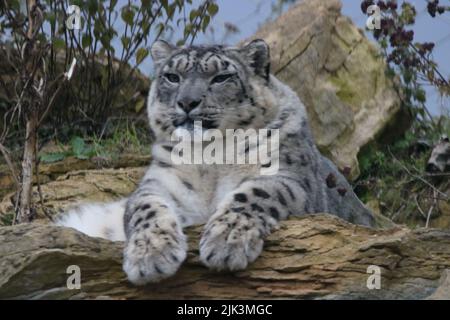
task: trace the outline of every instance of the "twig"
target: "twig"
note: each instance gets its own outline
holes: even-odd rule
[[[77,61],[76,58],[73,58],[71,65],[68,71],[62,75],[63,79],[63,83],[58,87],[50,99],[46,109],[42,115],[38,122],[38,127],[39,127],[47,115],[54,103],[56,98],[61,90],[65,82],[70,80],[72,78],[75,66]],[[55,81],[56,81],[60,80],[59,79],[58,77]]]
[[[14,166],[9,156],[9,152],[6,147],[2,144],[0,142],[0,151],[1,151],[6,162],[10,170],[17,188],[20,186],[18,176],[15,171]]]
[[[432,205],[429,209],[426,222],[425,227],[426,228],[428,228],[431,215],[431,214],[433,210],[437,204],[436,197],[436,190],[433,190],[433,192],[434,200]]]
[[[391,151],[389,147],[388,150],[393,159],[405,170],[405,172],[414,178],[419,180],[421,181],[431,188],[436,191],[442,196],[446,199],[449,199],[449,196],[443,192],[438,189],[430,183],[420,176],[414,174],[410,172],[410,170],[395,157]]]
[[[447,80],[440,72],[437,68],[428,58],[423,55],[419,53],[419,51],[416,47],[416,46],[410,43],[409,46],[426,61],[432,68],[440,78],[442,82],[443,82],[445,86],[449,86],[449,84]]]
[[[450,176],[450,172],[446,173],[425,173],[424,176],[434,177],[445,176]]]
[[[423,218],[427,218],[427,216],[422,209],[418,201],[418,195],[415,195],[414,198],[416,205]]]

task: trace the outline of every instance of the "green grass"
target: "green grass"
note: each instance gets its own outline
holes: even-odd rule
[[[135,122],[127,121],[118,122],[118,123],[111,128],[109,133],[101,135],[83,136],[73,136],[67,143],[58,142],[59,151],[46,153],[41,153],[39,156],[41,162],[46,163],[50,163],[64,160],[65,158],[73,156],[79,159],[86,160],[96,157],[116,160],[120,154],[126,154],[145,155],[150,153],[150,140],[147,128],[138,126]]]
[[[91,141],[97,156],[110,158],[125,153],[145,155],[150,153],[150,146],[151,142],[147,128],[140,127],[132,122],[127,121],[119,124],[115,127],[109,137],[94,136],[89,140]]]

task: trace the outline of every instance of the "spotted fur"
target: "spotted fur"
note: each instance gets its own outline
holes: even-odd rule
[[[178,48],[162,41],[156,42],[151,48],[156,70],[156,77],[152,84],[148,101],[148,111],[150,126],[156,140],[152,148],[153,161],[138,188],[127,200],[123,214],[126,239],[124,254],[124,269],[130,281],[136,284],[158,281],[174,274],[185,258],[187,247],[183,228],[190,225],[206,223],[200,242],[200,259],[207,267],[219,270],[241,270],[258,257],[263,247],[264,239],[280,221],[290,216],[321,212],[329,212],[354,223],[373,226],[373,217],[353,193],[352,188],[332,163],[318,152],[311,135],[304,106],[294,92],[269,73],[269,48],[263,40],[256,40],[241,48],[214,46],[198,46]],[[219,129],[280,129],[280,166],[277,175],[261,176],[261,165],[174,165],[170,156],[174,146],[170,139],[172,133],[179,128],[192,129],[192,123],[197,120],[203,121],[203,127]]]

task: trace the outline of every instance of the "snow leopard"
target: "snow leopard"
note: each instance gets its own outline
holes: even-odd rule
[[[371,227],[375,224],[373,215],[357,197],[345,177],[328,158],[321,155],[313,140],[305,108],[296,93],[270,73],[270,50],[265,40],[257,39],[241,46],[204,45],[178,47],[162,40],[155,41],[150,50],[155,70],[155,76],[148,95],[147,108],[150,132],[154,138],[151,163],[138,187],[128,198],[107,204],[90,204],[78,207],[60,217],[58,224],[75,228],[89,235],[115,240],[124,240],[123,268],[130,282],[139,285],[156,282],[174,275],[187,256],[187,239],[183,229],[188,226],[204,224],[199,247],[200,260],[208,268],[219,271],[235,271],[244,269],[258,257],[263,249],[264,239],[275,229],[280,221],[292,216],[320,213],[329,213],[353,223]],[[180,128],[193,131],[193,121],[202,121],[203,128],[220,130],[233,129],[279,130],[279,165],[276,174],[263,175],[260,170],[264,163],[231,165],[223,164],[174,164],[171,156],[174,146],[172,133]]]

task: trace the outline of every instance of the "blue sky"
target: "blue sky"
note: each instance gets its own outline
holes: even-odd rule
[[[239,28],[240,32],[237,34],[227,38],[227,44],[234,44],[250,36],[266,21],[271,17],[272,6],[277,0],[217,0],[220,9],[217,15],[213,20],[212,26],[216,32],[213,38],[210,33],[198,36],[196,43],[203,43],[220,42],[223,34],[223,26],[225,22],[231,22]],[[426,11],[427,0],[409,0],[409,2],[415,5],[417,12],[417,16],[416,23],[413,29],[415,32],[415,41],[429,41],[437,43],[434,53],[434,59],[438,62],[439,68],[444,75],[448,77],[450,74],[450,14],[445,14],[432,19]],[[365,22],[367,18],[361,11],[360,6],[361,0],[341,0],[343,3],[342,13],[351,18],[354,23],[359,27],[364,29]],[[449,98],[442,100],[437,92],[432,88],[426,88],[427,92],[428,106],[434,114],[440,114],[443,105],[449,110],[450,108]],[[151,60],[146,60],[140,69],[147,73],[151,68]],[[194,0],[194,4],[199,2],[199,0]],[[402,4],[401,0],[397,3]],[[367,37],[371,38],[370,33]]]

